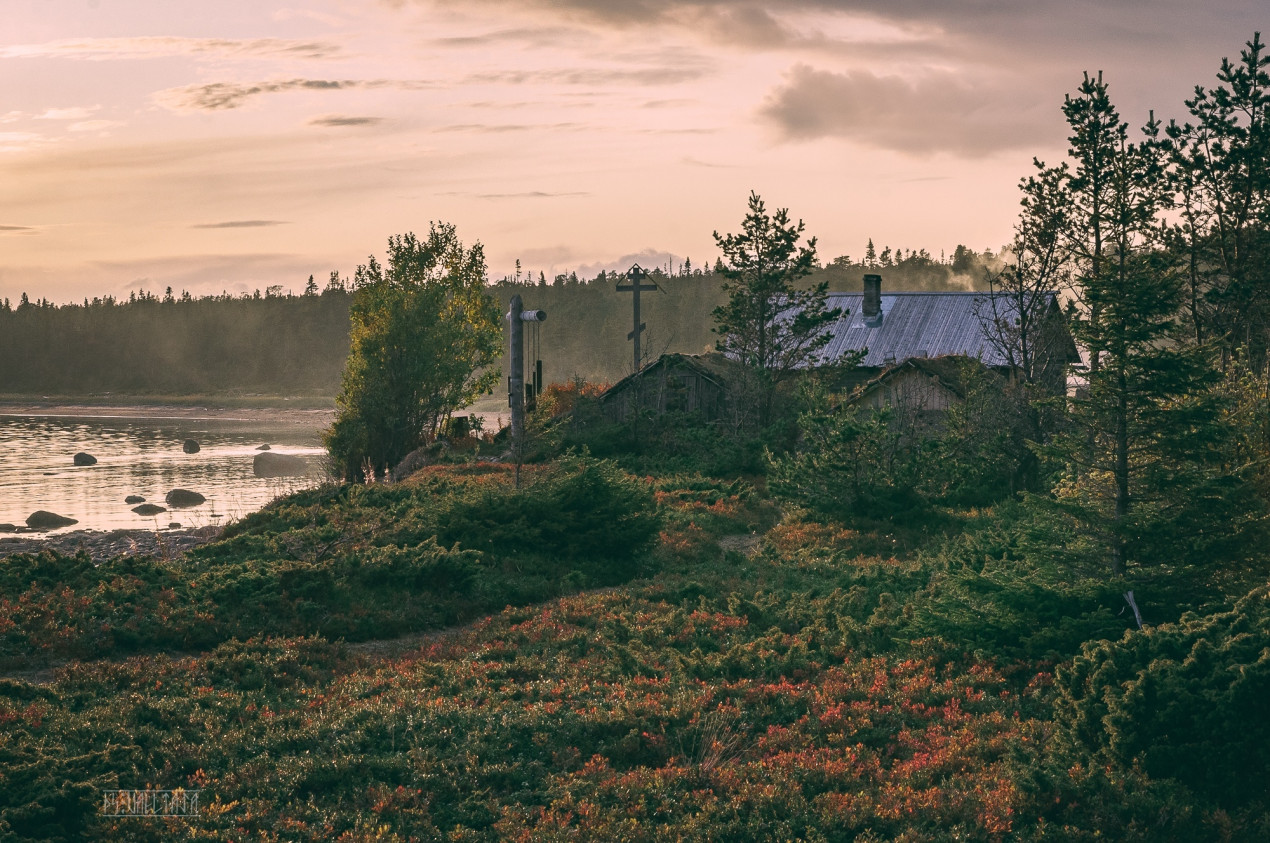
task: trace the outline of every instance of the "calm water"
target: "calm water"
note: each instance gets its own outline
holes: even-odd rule
[[[255,511],[278,496],[313,485],[321,480],[321,419],[304,422],[273,422],[257,419],[96,416],[88,417],[0,415],[0,523],[23,525],[32,512],[45,509],[80,521],[69,529],[167,528],[171,521],[189,527],[222,524]],[[261,444],[269,444],[274,452],[308,457],[313,472],[305,477],[265,479],[255,477],[251,466]],[[207,497],[205,504],[146,517],[133,513],[124,498],[135,494],[164,507],[164,496],[174,488],[190,489]],[[90,467],[74,467],[72,456],[81,451],[94,455],[99,463]],[[183,453],[184,440],[195,439],[202,449],[196,454]]]

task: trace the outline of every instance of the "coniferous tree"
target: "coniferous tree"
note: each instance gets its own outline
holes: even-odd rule
[[[1198,543],[1207,517],[1227,499],[1230,491],[1220,472],[1223,427],[1210,389],[1216,377],[1204,349],[1174,342],[1182,305],[1183,281],[1162,249],[1160,215],[1169,202],[1157,122],[1146,126],[1142,142],[1130,143],[1123,123],[1109,128],[1117,143],[1099,152],[1100,173],[1084,171],[1085,184],[1098,183],[1099,257],[1096,274],[1087,254],[1076,284],[1085,308],[1073,324],[1077,340],[1088,350],[1091,360],[1083,393],[1071,401],[1070,427],[1045,450],[1067,462],[1069,475],[1056,491],[1056,505],[1082,525],[1104,547],[1111,576],[1126,579],[1132,564],[1176,555],[1183,542]],[[1132,587],[1126,580],[1125,597],[1142,623]],[[1073,241],[1090,243],[1088,231]],[[1099,114],[1114,113],[1108,101]],[[1091,222],[1087,214],[1076,224]]]
[[[1078,280],[1099,279],[1104,271],[1106,241],[1112,195],[1111,168],[1119,150],[1128,142],[1128,130],[1111,101],[1108,89],[1100,71],[1096,79],[1086,74],[1075,96],[1066,96],[1063,111],[1072,133],[1069,137],[1069,156],[1072,161],[1071,177],[1068,184],[1071,206],[1071,250],[1077,263],[1075,270]],[[1088,320],[1095,325],[1099,322],[1102,304],[1096,301],[1084,301]],[[1097,371],[1101,364],[1101,350],[1090,349],[1090,371]],[[1080,282],[1075,289],[1079,295],[1086,287]]]
[[[815,262],[815,237],[800,245],[804,227],[802,221],[792,225],[786,208],[769,215],[760,196],[750,193],[749,208],[740,233],[723,236],[716,231],[713,235],[727,262],[718,267],[728,301],[713,310],[718,349],[744,364],[755,376],[758,424],[765,425],[771,420],[775,388],[797,370],[812,363],[829,339],[825,329],[841,312],[826,306],[827,282],[822,282],[809,289],[799,289],[794,283],[812,272]]]
[[[1167,133],[1172,143],[1172,176],[1178,203],[1178,222],[1171,228],[1171,244],[1186,274],[1190,337],[1198,343],[1212,338],[1219,343],[1224,363],[1244,351],[1253,356],[1252,365],[1260,371],[1270,350],[1270,58],[1258,33],[1246,45],[1237,64],[1223,58],[1216,88],[1197,87],[1193,98],[1185,101],[1194,122],[1169,125]]]

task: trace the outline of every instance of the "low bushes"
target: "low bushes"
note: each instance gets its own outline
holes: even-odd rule
[[[513,489],[508,471],[498,469],[429,469],[412,482],[395,486],[348,486],[307,491],[283,500],[235,525],[225,538],[171,562],[145,558],[117,559],[96,567],[85,557],[33,556],[9,558],[0,571],[0,668],[156,648],[187,649],[254,635],[316,635],[353,640],[387,637],[454,624],[503,607],[542,600],[592,584],[614,584],[635,576],[660,532],[661,517],[649,483],[627,476],[611,464],[587,458],[569,458],[531,472],[524,490]]]

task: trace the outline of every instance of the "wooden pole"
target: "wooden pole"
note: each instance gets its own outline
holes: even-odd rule
[[[525,406],[523,343],[523,323],[522,319],[523,305],[520,294],[512,296],[508,317],[510,322],[510,347],[509,400],[511,415],[511,445],[515,463],[515,486],[519,490],[525,423],[524,415]]]

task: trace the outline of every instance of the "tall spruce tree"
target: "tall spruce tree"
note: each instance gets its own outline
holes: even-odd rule
[[[715,241],[724,254],[716,270],[724,279],[722,287],[729,300],[713,310],[718,350],[742,362],[753,375],[758,425],[763,426],[771,421],[775,394],[779,384],[800,368],[813,364],[829,338],[824,329],[842,313],[826,306],[827,281],[803,290],[794,285],[815,268],[815,237],[800,245],[804,227],[802,220],[792,225],[786,208],[769,215],[761,196],[751,191],[748,210],[740,233],[723,236],[714,231]]]
[[[1251,367],[1260,372],[1270,351],[1270,58],[1258,32],[1247,44],[1236,64],[1224,58],[1217,76],[1219,85],[1209,89],[1197,85],[1194,97],[1186,101],[1192,121],[1168,126],[1167,134],[1172,144],[1172,174],[1178,199],[1178,218],[1171,230],[1171,245],[1186,275],[1190,337],[1199,342],[1213,338],[1221,348],[1223,364],[1241,354],[1249,355]]]
[[[1113,187],[1110,181],[1112,162],[1127,140],[1127,124],[1122,123],[1100,72],[1095,79],[1086,74],[1075,96],[1067,96],[1062,108],[1071,131],[1068,154],[1071,161],[1071,173],[1067,187],[1071,204],[1070,250],[1076,263],[1075,271],[1078,279],[1097,279],[1104,272],[1105,250]],[[1096,325],[1100,320],[1101,302],[1084,301],[1088,320]],[[1101,351],[1092,349],[1089,363],[1091,371],[1097,371],[1101,364]],[[1077,284],[1077,295],[1083,291],[1083,284]]]
[[[1084,309],[1073,325],[1076,338],[1101,365],[1088,367],[1086,389],[1070,402],[1070,425],[1046,450],[1068,463],[1069,475],[1057,491],[1055,504],[1096,537],[1105,549],[1110,575],[1125,582],[1125,598],[1142,623],[1129,576],[1131,564],[1176,557],[1181,541],[1194,542],[1225,494],[1220,474],[1222,427],[1211,387],[1217,377],[1204,348],[1175,342],[1183,300],[1183,279],[1161,247],[1161,215],[1169,202],[1158,123],[1151,121],[1139,143],[1129,143],[1124,123],[1110,128],[1117,143],[1099,153],[1099,173],[1084,170],[1085,184],[1100,184],[1098,221],[1101,252],[1096,272],[1088,261],[1075,279]],[[1089,243],[1088,231],[1074,238]]]

